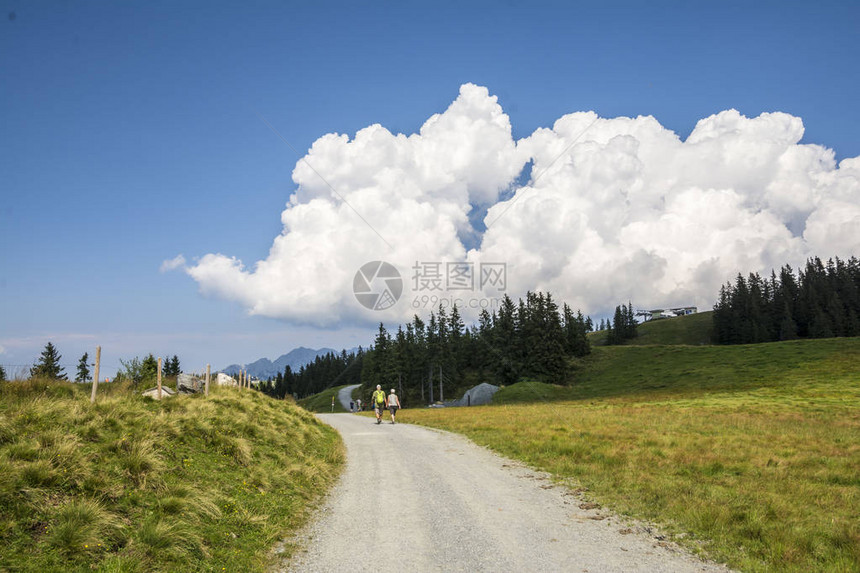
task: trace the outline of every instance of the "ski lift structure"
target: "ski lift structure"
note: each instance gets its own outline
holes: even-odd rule
[[[635,315],[642,318],[644,322],[653,320],[678,317],[697,313],[697,307],[693,306],[688,306],[684,307],[646,310],[642,309],[636,311]]]

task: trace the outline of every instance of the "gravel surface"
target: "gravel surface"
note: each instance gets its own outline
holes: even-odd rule
[[[700,560],[664,541],[642,525],[630,524],[590,504],[566,487],[553,485],[548,476],[516,462],[498,456],[458,435],[406,424],[376,424],[374,419],[347,414],[324,414],[319,417],[341,433],[347,448],[347,468],[311,525],[290,543],[301,544],[292,561],[277,571],[318,572],[404,571],[583,572],[727,572],[727,568]]]
[[[343,387],[338,393],[338,399],[344,408],[345,410],[349,411],[352,391],[361,385],[358,384]]]

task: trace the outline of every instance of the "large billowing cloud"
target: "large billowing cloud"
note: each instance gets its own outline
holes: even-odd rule
[[[685,142],[652,117],[604,119],[590,112],[570,114],[518,141],[513,140],[509,119],[488,89],[467,83],[447,110],[428,119],[416,135],[393,134],[376,124],[349,137],[330,133],[318,139],[292,172],[297,187],[281,216],[284,232],[275,239],[267,257],[248,268],[239,259],[208,253],[186,269],[203,293],[240,302],[254,314],[325,327],[346,322],[398,321],[420,312],[424,295],[460,299],[467,308],[472,299],[498,295],[498,290],[450,291],[443,278],[441,291],[416,290],[414,265],[437,261],[444,276],[447,263],[471,262],[477,276],[481,263],[507,263],[507,292],[516,298],[528,290],[546,290],[588,313],[601,313],[630,298],[639,306],[697,305],[710,308],[721,285],[739,272],[768,271],[785,263],[802,263],[807,256],[851,256],[860,248],[860,158],[846,159],[837,166],[831,149],[799,143],[804,131],[801,119],[780,112],[748,119],[732,109],[701,120]],[[371,260],[386,260],[399,268],[404,280],[404,297],[387,311],[371,311],[359,305],[352,292],[357,268]],[[530,181],[518,178],[531,160]],[[487,227],[472,228],[478,213]]]

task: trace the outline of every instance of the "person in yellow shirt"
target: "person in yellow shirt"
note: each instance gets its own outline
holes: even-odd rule
[[[377,385],[375,391],[372,396],[372,402],[374,406],[377,419],[377,424],[381,424],[381,419],[383,411],[386,406],[386,396],[384,392],[381,388],[381,385]]]

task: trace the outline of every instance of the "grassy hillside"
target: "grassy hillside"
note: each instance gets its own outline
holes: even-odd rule
[[[424,424],[464,433],[481,444],[555,474],[617,512],[660,523],[681,542],[744,571],[860,571],[860,338],[799,341],[735,347],[596,347],[594,355],[578,363],[575,387],[567,388],[524,382],[498,391],[494,406],[476,408],[405,410],[398,415],[400,421]]]
[[[333,387],[298,401],[298,405],[304,408],[310,412],[321,413],[332,413],[332,402],[334,399],[334,413],[342,413],[347,411],[337,398],[338,392],[347,385],[341,385],[343,386]]]
[[[637,329],[639,336],[624,343],[628,345],[705,345],[712,344],[713,334],[713,311],[708,311],[685,316],[649,321],[639,325]],[[589,338],[594,346],[605,345],[607,331],[589,333]]]
[[[304,522],[309,505],[334,481],[344,458],[338,434],[292,403],[269,399],[258,392],[216,388],[210,396],[176,397],[157,402],[107,384],[96,405],[89,404],[89,388],[81,384],[30,382],[0,383],[0,569],[19,571],[262,571],[268,566],[272,547]]]
[[[522,383],[500,390],[494,397],[495,404],[548,400],[573,400],[615,397],[625,400],[653,399],[662,396],[675,400],[688,396],[696,397],[706,393],[758,390],[800,396],[818,396],[822,383],[826,384],[828,392],[836,390],[828,384],[830,380],[856,371],[860,358],[860,345],[857,338],[836,338],[750,345],[689,347],[683,346],[661,346],[655,347],[631,346],[595,347],[591,355],[575,362],[569,388],[529,383]]]

